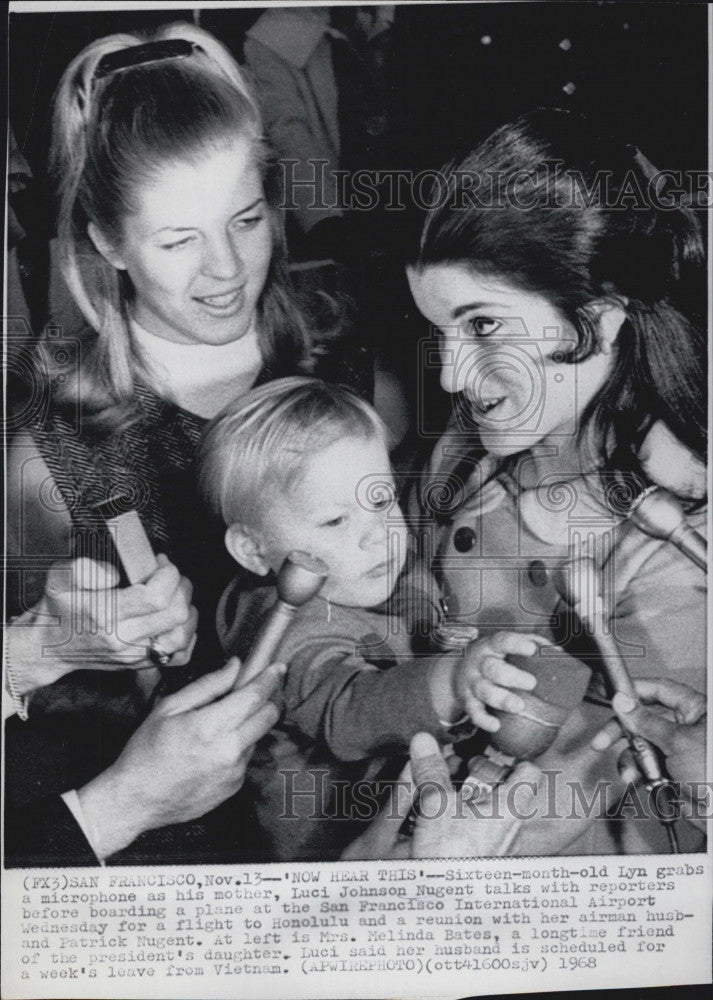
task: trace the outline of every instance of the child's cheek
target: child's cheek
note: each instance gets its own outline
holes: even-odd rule
[[[346,583],[338,573],[331,572],[321,592],[321,596],[327,599],[342,603],[348,595],[349,589]]]
[[[372,600],[372,595],[366,591],[370,588],[360,587],[360,581],[339,576],[327,580],[320,594],[321,597],[335,604],[351,607],[368,606],[379,601]]]

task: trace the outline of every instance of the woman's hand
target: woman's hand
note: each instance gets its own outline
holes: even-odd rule
[[[118,571],[107,564],[84,559],[56,563],[50,568],[42,598],[29,612],[14,621],[10,629],[8,654],[17,695],[25,695],[60,678],[65,674],[78,669],[107,670],[150,667],[148,644],[153,639],[163,652],[171,654],[171,666],[188,663],[195,641],[198,615],[191,603],[192,585],[164,555],[158,555],[158,569],[143,583],[118,589]]]
[[[191,821],[209,811],[240,790],[254,745],[276,722],[280,712],[268,699],[287,669],[281,664],[271,665],[243,687],[238,687],[240,662],[234,657],[220,670],[204,676],[161,701],[130,739],[116,762],[77,792],[81,809],[91,834],[92,845],[99,858],[105,858],[131,843],[144,831],[174,823]]]

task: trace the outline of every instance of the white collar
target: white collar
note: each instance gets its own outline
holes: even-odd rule
[[[187,344],[171,341],[148,331],[132,319],[130,324],[133,341],[147,370],[152,385],[163,397],[200,416],[212,416],[217,402],[225,403],[248,389],[253,383],[263,363],[257,331],[254,326],[240,339],[223,345]]]

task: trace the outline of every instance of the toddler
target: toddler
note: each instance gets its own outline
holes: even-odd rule
[[[369,405],[345,389],[307,377],[279,379],[251,391],[228,406],[207,428],[202,455],[201,481],[204,495],[227,525],[225,544],[236,562],[253,576],[239,575],[223,595],[218,609],[218,627],[225,654],[246,657],[262,620],[277,597],[270,577],[294,548],[306,551],[326,562],[330,574],[319,595],[299,610],[274,659],[288,664],[281,697],[282,717],[272,733],[260,743],[247,771],[260,827],[264,861],[328,860],[336,858],[377,809],[366,789],[398,773],[411,736],[424,730],[447,744],[477,727],[494,730],[500,725],[484,706],[519,711],[523,704],[510,686],[532,689],[536,679],[505,661],[506,654],[534,654],[538,637],[503,631],[469,644],[464,653],[415,657],[404,618],[396,614],[390,600],[407,559],[407,529],[398,503],[388,456],[385,426]]]

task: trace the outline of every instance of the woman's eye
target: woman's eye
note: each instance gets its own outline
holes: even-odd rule
[[[259,214],[259,215],[244,217],[234,221],[234,227],[242,231],[254,229],[264,218],[264,214]]]
[[[383,494],[384,495],[374,499],[372,506],[375,511],[381,511],[386,509],[392,505],[395,501],[395,493],[388,491]]]
[[[181,248],[187,246],[193,240],[193,236],[188,236],[178,240],[167,243],[161,245],[162,249],[169,250],[173,250]]]
[[[346,515],[341,515],[327,521],[323,523],[322,527],[337,527],[343,524],[346,520]]]
[[[467,320],[467,328],[470,333],[478,337],[489,337],[499,329],[502,325],[502,321],[488,317],[475,317]]]

